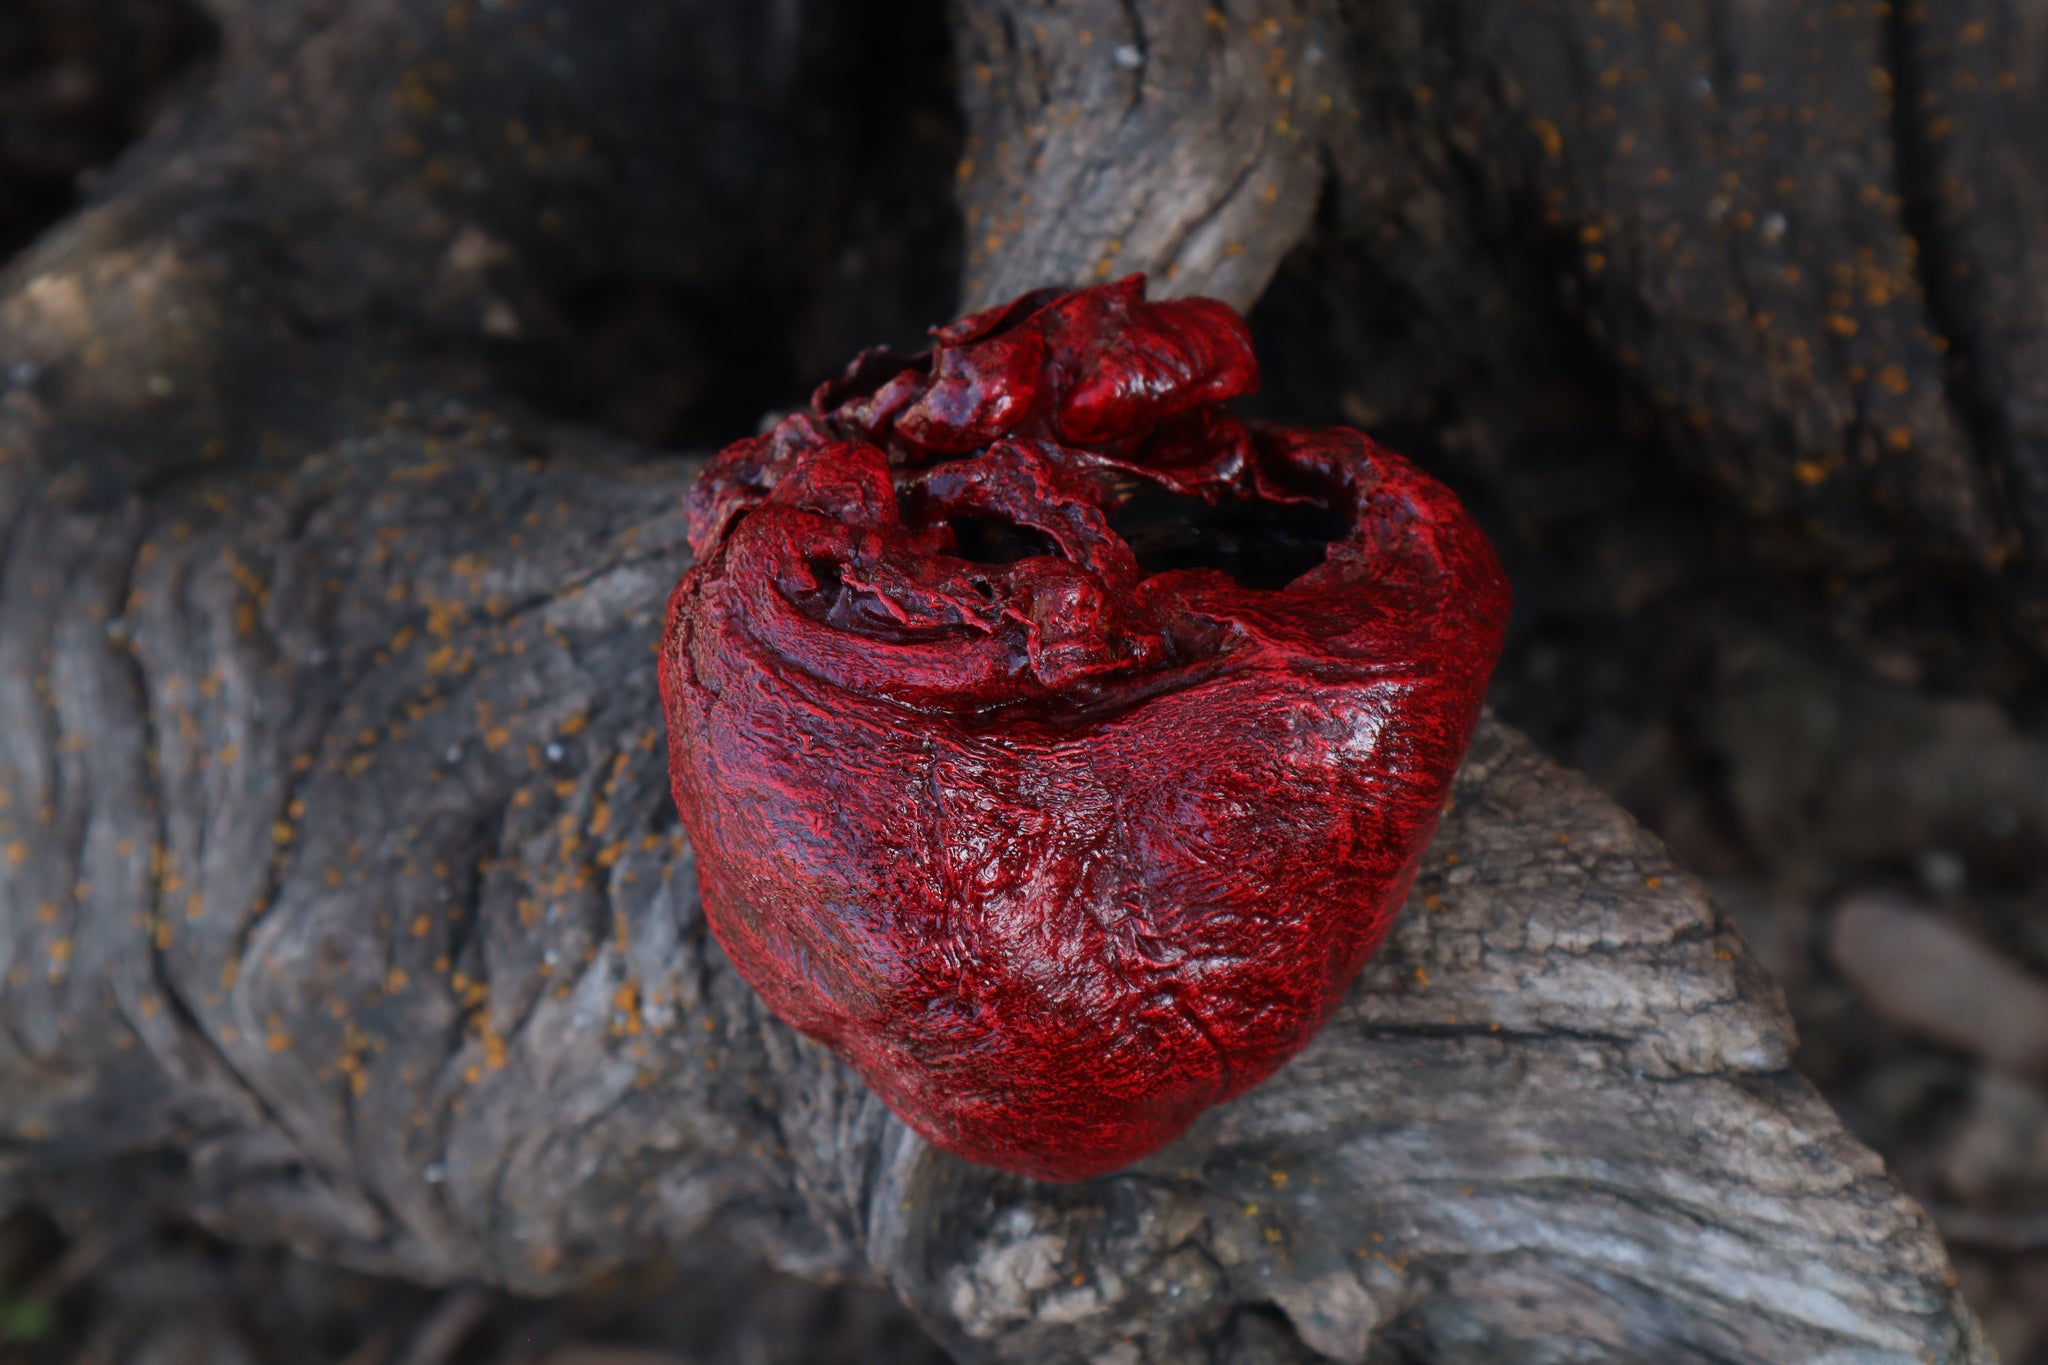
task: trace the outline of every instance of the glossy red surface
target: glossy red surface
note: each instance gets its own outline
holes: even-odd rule
[[[780,1017],[836,1050],[912,1128],[957,1155],[1042,1179],[1076,1179],[1116,1169],[1165,1146],[1203,1110],[1267,1077],[1313,1036],[1385,933],[1431,836],[1500,648],[1510,595],[1493,550],[1449,491],[1359,432],[1247,426],[1221,405],[1258,384],[1248,333],[1236,313],[1212,300],[1145,302],[1138,277],[1076,292],[1043,291],[937,330],[933,350],[911,358],[871,351],[772,432],[723,450],[691,494],[693,567],[676,588],[660,660],[674,796],[693,841],[708,920],[733,963]],[[1156,561],[1194,565],[1147,573],[1134,544]],[[1191,542],[1187,511],[1216,525]]]

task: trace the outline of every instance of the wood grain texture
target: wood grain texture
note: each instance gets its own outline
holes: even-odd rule
[[[960,196],[969,237],[965,307],[988,306],[1045,284],[1094,282],[1142,270],[1154,273],[1162,295],[1212,295],[1248,307],[1312,218],[1323,178],[1317,127],[1334,107],[1339,47],[1329,7],[1290,0],[1256,0],[1214,7],[1160,0],[1045,6],[998,0],[954,0],[953,9],[959,90],[970,133],[960,172]]]

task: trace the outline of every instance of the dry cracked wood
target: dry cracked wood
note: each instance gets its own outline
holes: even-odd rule
[[[825,1053],[766,1017],[708,937],[666,790],[651,651],[666,592],[684,565],[680,501],[695,468],[498,405],[468,359],[482,342],[436,327],[536,269],[512,246],[507,278],[463,266],[522,211],[570,188],[513,184],[452,206],[434,188],[467,172],[404,170],[408,77],[378,64],[427,33],[447,42],[449,7],[385,0],[356,8],[225,6],[231,62],[217,98],[124,168],[110,200],[50,238],[6,277],[0,345],[40,367],[0,420],[0,1194],[76,1210],[164,1198],[227,1234],[432,1280],[474,1277],[542,1292],[715,1232],[799,1272],[880,1276],[966,1361],[1985,1360],[1929,1224],[1793,1071],[1778,998],[1692,880],[1607,800],[1492,721],[1482,728],[1411,906],[1334,1024],[1289,1068],[1132,1172],[1077,1186],[1039,1186],[936,1156]],[[1163,220],[1139,237],[1246,300],[1302,219],[1210,257]],[[297,93],[353,89],[369,131],[300,118]],[[1082,232],[1040,248],[1026,223],[1014,249],[1074,270],[1107,248]],[[354,218],[340,189],[361,166],[383,167],[390,190]],[[574,9],[530,0],[522,17],[575,37]],[[1207,182],[1218,223],[1244,211],[1229,179]],[[382,255],[375,277],[358,271],[357,229]]]

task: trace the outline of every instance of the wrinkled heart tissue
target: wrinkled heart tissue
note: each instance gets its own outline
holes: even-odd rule
[[[912,1128],[943,1150],[1037,1179],[1074,1180],[1122,1168],[1172,1142],[1203,1110],[1265,1079],[1315,1036],[1388,929],[1430,840],[1502,644],[1510,592],[1490,543],[1448,489],[1356,430],[1287,428],[1239,420],[1226,405],[1259,383],[1247,327],[1229,306],[1206,298],[1147,302],[1142,276],[1086,289],[1039,291],[940,328],[924,353],[865,352],[803,412],[718,454],[690,495],[691,567],[675,590],[659,659],[673,785],[711,927],[733,964],[780,1018],[834,1050]]]

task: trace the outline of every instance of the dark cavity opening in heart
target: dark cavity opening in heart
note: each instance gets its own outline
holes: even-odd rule
[[[1212,506],[1199,499],[1154,487],[1143,488],[1109,515],[1111,526],[1130,545],[1145,575],[1184,569],[1219,569],[1248,589],[1277,590],[1324,562],[1329,542],[1347,537],[1352,527],[1343,515],[1320,506],[1279,504],[1251,498]]]
[[[1062,557],[1060,549],[1050,536],[1036,529],[1020,526],[999,516],[953,515],[947,519],[955,540],[954,556],[975,563],[987,565],[1005,565],[1027,558],[1041,556]]]

